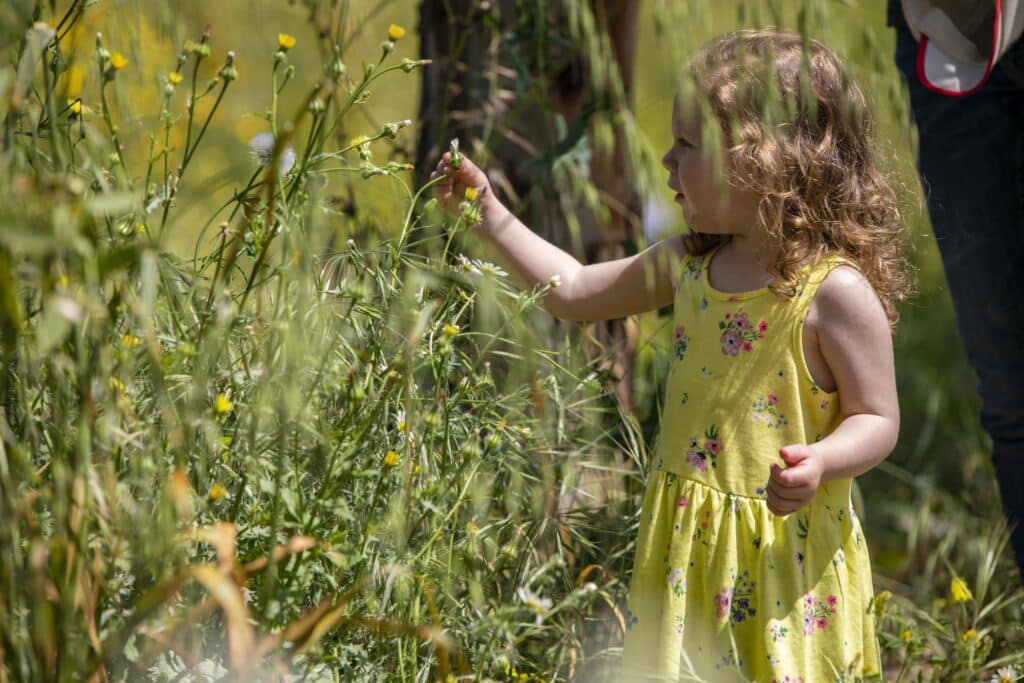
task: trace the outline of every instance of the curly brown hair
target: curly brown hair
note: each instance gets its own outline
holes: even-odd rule
[[[757,213],[773,251],[767,266],[776,281],[770,286],[778,295],[793,296],[800,267],[829,254],[838,254],[853,263],[872,284],[893,327],[898,319],[898,304],[912,294],[911,271],[901,249],[904,224],[895,194],[885,174],[880,169],[874,145],[871,109],[864,93],[847,73],[837,54],[818,41],[794,33],[765,30],[747,30],[724,35],[703,46],[686,67],[702,98],[721,125],[727,141],[732,181],[762,196]]]

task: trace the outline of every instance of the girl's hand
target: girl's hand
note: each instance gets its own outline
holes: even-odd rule
[[[452,152],[446,152],[442,157],[436,168],[431,174],[430,179],[444,177],[433,186],[433,195],[438,202],[449,214],[458,215],[459,211],[459,204],[464,200],[467,189],[472,188],[477,191],[481,202],[488,200],[491,193],[491,186],[485,173],[464,154],[460,154],[460,161],[458,169],[453,168],[451,164]]]
[[[775,464],[770,465],[770,475],[767,490],[767,501],[769,509],[778,516],[785,516],[806,506],[817,492],[824,472],[824,462],[820,453],[811,446],[802,444],[787,445],[780,449],[780,455],[788,467],[784,469]]]

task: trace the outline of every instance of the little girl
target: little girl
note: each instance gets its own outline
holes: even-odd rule
[[[910,286],[899,242],[901,223],[893,193],[876,166],[867,101],[831,49],[796,34],[746,30],[721,37],[706,45],[685,69],[693,94],[676,96],[672,120],[673,144],[661,160],[693,236],[667,239],[632,257],[585,266],[522,225],[493,195],[486,175],[466,157],[454,169],[447,153],[438,165],[435,197],[452,212],[470,186],[482,192],[480,235],[485,236],[506,269],[527,288],[558,275],[562,284],[547,294],[544,308],[560,318],[584,321],[622,317],[674,304],[675,327],[662,427],[653,453],[627,607],[622,680],[851,681],[882,674],[871,609],[872,580],[866,544],[851,502],[851,479],[878,464],[894,447],[899,429],[891,328]]]

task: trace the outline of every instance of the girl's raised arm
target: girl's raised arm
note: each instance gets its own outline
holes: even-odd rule
[[[571,255],[538,235],[524,225],[495,197],[484,172],[463,155],[458,171],[449,166],[450,154],[445,153],[434,176],[443,174],[447,177],[435,186],[435,198],[452,214],[469,186],[482,192],[481,223],[473,229],[473,234],[483,235],[500,265],[508,270],[519,286],[525,288],[547,283],[557,276],[560,285],[549,291],[542,303],[546,311],[559,318],[580,321],[593,321],[619,318],[660,308],[672,302],[674,290],[673,279],[677,264],[686,252],[683,236],[676,236],[659,242],[633,256],[585,266]]]

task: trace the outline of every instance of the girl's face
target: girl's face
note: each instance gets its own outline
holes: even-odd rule
[[[699,124],[695,117],[685,114],[677,95],[673,105],[672,127],[674,142],[660,162],[669,173],[668,186],[676,191],[675,200],[681,206],[686,223],[692,230],[710,234],[752,234],[756,221],[757,197],[750,192],[731,185],[725,176],[715,172],[711,154],[701,148],[701,137]],[[728,159],[724,145],[720,157]]]

